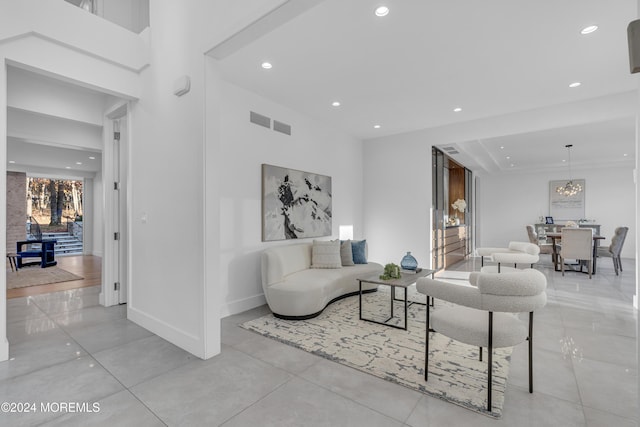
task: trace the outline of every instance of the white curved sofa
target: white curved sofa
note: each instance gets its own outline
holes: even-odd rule
[[[360,264],[333,269],[321,268],[311,268],[312,252],[312,243],[302,243],[269,248],[262,253],[262,285],[267,302],[271,310],[276,317],[287,319],[299,320],[311,318],[320,314],[328,304],[344,297],[357,294],[359,290],[359,284],[357,278],[382,273],[383,269],[382,265],[376,263]],[[370,292],[377,290],[377,285],[363,284],[363,290]]]

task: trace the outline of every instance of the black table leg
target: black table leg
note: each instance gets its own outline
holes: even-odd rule
[[[395,291],[395,286],[391,286],[391,318],[395,317],[394,316],[394,309]]]

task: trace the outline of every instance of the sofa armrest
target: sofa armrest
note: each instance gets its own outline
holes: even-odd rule
[[[261,256],[261,265],[262,283],[264,290],[273,284],[281,282],[284,278],[282,264],[278,255],[269,251],[264,251]]]

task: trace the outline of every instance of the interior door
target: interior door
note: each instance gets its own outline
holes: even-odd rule
[[[112,197],[112,205],[113,225],[114,235],[113,254],[114,266],[113,264],[114,289],[117,293],[116,302],[122,304],[127,302],[127,291],[128,285],[127,276],[127,236],[126,232],[127,228],[127,214],[126,216],[127,202],[126,194],[127,184],[126,168],[127,162],[126,150],[127,140],[127,126],[126,115],[116,120],[113,120],[114,136],[113,134],[113,175],[114,179]]]

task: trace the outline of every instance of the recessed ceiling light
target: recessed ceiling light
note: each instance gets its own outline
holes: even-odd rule
[[[10,165],[11,164],[15,164],[15,161],[13,160],[9,160]]]
[[[262,68],[265,69],[271,69],[273,67],[271,63],[267,62],[263,62],[261,65]]]
[[[504,146],[500,146],[500,149],[504,149],[505,147]]]
[[[71,166],[65,166],[66,169],[71,169]]]
[[[76,162],[76,165],[82,165],[82,162]]]
[[[582,84],[579,82],[574,82],[570,84],[569,85],[570,88],[575,88],[580,86]]]
[[[510,156],[506,156],[506,159],[510,160],[508,159],[512,158]]]
[[[566,159],[563,159],[562,162],[566,162]]]
[[[380,125],[375,125],[373,127],[376,129],[378,129],[382,126]]]
[[[458,107],[457,107],[452,110],[455,112],[461,112],[462,110],[462,108]]]
[[[588,34],[595,32],[598,28],[598,26],[596,25],[591,25],[586,27],[581,30],[581,34],[585,35]]]
[[[332,101],[332,106],[337,107],[338,107],[342,104],[338,101],[334,101],[333,103]]]
[[[626,153],[622,155],[625,157],[626,157],[629,155]]]
[[[89,159],[94,160],[97,158],[94,156],[89,156]]]
[[[511,162],[510,167],[514,167],[514,164],[512,163]]]
[[[379,17],[382,17],[386,16],[389,12],[389,8],[385,6],[381,6],[375,9],[375,15]]]

